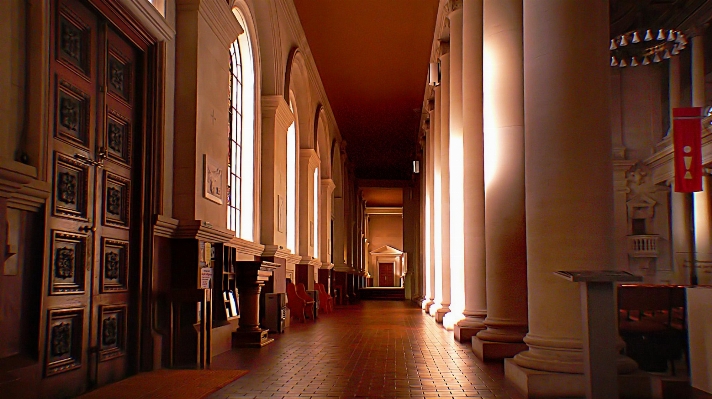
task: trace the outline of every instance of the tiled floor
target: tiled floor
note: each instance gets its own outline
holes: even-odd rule
[[[522,399],[515,391],[504,383],[502,364],[484,364],[475,357],[469,345],[456,343],[452,333],[445,330],[421,310],[407,302],[364,301],[359,305],[340,307],[333,313],[320,316],[317,322],[293,323],[284,334],[274,335],[275,342],[261,349],[239,349],[217,356],[213,361],[212,368],[234,368],[251,370],[248,374],[212,395],[211,399],[259,398],[386,397],[437,398],[449,397],[499,398]]]

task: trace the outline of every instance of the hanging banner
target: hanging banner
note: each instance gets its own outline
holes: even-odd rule
[[[701,140],[702,119],[703,108],[699,107],[691,107],[689,108],[673,108],[673,131],[674,153],[675,181],[675,191],[688,193],[702,191],[702,163]]]

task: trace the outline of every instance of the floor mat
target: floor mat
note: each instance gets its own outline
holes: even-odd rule
[[[158,370],[151,372],[141,373],[97,389],[79,397],[81,399],[123,399],[127,398],[138,399],[202,399],[237,379],[247,374],[248,370]]]

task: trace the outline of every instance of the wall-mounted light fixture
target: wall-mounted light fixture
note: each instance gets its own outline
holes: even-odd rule
[[[419,161],[413,161],[413,173],[418,174],[419,172]]]
[[[438,86],[440,83],[440,66],[439,62],[431,62],[429,65],[429,85],[434,86]]]

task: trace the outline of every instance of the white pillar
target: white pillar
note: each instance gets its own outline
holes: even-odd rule
[[[443,324],[446,329],[452,330],[457,322],[464,318],[463,312],[465,307],[465,276],[464,272],[465,262],[464,256],[465,246],[464,227],[465,229],[464,212],[464,170],[463,166],[465,161],[463,147],[463,86],[463,13],[461,1],[450,1],[450,12],[448,16],[450,23],[450,98],[449,148],[448,152],[449,162],[449,193],[448,200],[450,208],[450,290],[451,294],[450,311],[443,320]]]
[[[529,331],[524,340],[529,349],[505,361],[505,377],[528,396],[582,396],[584,392],[581,319],[581,308],[578,287],[553,275],[556,270],[601,270],[613,268],[613,222],[612,147],[610,134],[600,134],[610,131],[609,2],[579,2],[556,0],[524,1],[523,23],[524,34],[525,182]],[[582,181],[596,190],[586,190],[576,183]],[[542,374],[546,375],[547,384],[540,383]]]
[[[435,88],[435,112],[436,128],[432,139],[433,149],[433,199],[431,203],[432,221],[432,229],[431,238],[433,251],[431,254],[431,259],[433,271],[432,287],[433,303],[428,311],[431,316],[435,316],[435,312],[440,306],[442,299],[442,234],[441,211],[442,196],[441,193],[441,176],[440,172],[441,168],[440,143],[442,100],[441,86]]]
[[[434,98],[428,101],[429,123],[429,128],[426,133],[426,163],[425,168],[426,184],[425,197],[426,195],[425,206],[426,232],[424,245],[426,250],[425,255],[426,262],[425,275],[426,293],[422,308],[425,312],[429,312],[430,306],[434,304],[435,286],[435,274],[433,226],[434,191],[434,139],[435,133],[437,128],[435,98],[439,93],[439,87],[434,87],[433,92]]]
[[[710,218],[712,210],[712,205],[710,202],[710,194],[711,190],[709,176],[703,176],[703,191],[693,193],[695,256],[694,260],[695,266],[700,263],[707,264],[712,261],[712,236]],[[704,38],[704,32],[702,28],[698,28],[700,29],[692,39],[692,107],[705,107]],[[710,284],[710,278],[703,275],[695,274],[697,281],[691,281],[692,284]],[[705,278],[705,280],[700,280],[700,278]]]
[[[527,331],[527,282],[524,165],[524,91],[522,31],[522,0],[484,0],[484,44],[487,69],[485,76],[486,128],[485,136],[486,156],[485,228],[486,232],[487,307],[486,330],[480,332],[472,339],[472,348],[480,359],[491,360],[510,357],[526,349],[523,339]]]
[[[462,81],[463,85],[462,104],[463,120],[464,210],[463,216],[465,244],[464,257],[464,276],[465,308],[463,312],[465,318],[458,322],[454,329],[456,339],[462,342],[469,342],[474,335],[485,328],[484,322],[487,312],[485,238],[485,206],[484,161],[483,110],[483,0],[465,0],[463,4],[463,65]]]
[[[430,314],[435,317],[437,322],[442,323],[445,315],[450,312],[450,270],[449,219],[450,212],[449,205],[449,132],[450,96],[450,64],[449,43],[441,41],[440,46],[441,75],[439,125],[438,133],[439,141],[436,147],[437,154],[436,159],[436,168],[439,166],[439,171],[436,169],[436,214],[435,218],[436,272],[436,304],[430,308]]]

